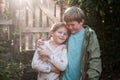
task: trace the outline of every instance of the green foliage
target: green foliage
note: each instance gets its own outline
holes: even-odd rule
[[[78,4],[78,0],[71,0],[68,2],[70,6],[76,6]]]
[[[0,80],[21,80],[22,75],[23,76],[25,65],[21,63],[19,63],[12,61],[10,62],[0,61]]]
[[[5,7],[1,7],[4,9],[3,16],[5,19],[8,19],[9,15],[9,7],[8,0],[0,0],[0,5],[3,4],[5,4]]]
[[[11,34],[15,37],[13,38],[19,38],[20,34],[20,31],[18,30],[15,31]]]
[[[4,1],[6,2],[5,5],[6,5],[4,15],[5,13],[5,18],[8,19],[9,15],[9,7],[8,0]]]
[[[0,46],[0,52],[2,52],[6,49],[4,47]]]

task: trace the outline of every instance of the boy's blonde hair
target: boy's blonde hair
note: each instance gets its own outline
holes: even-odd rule
[[[82,21],[83,18],[84,20],[85,16],[85,15],[83,11],[81,11],[83,10],[77,7],[73,6],[71,7],[70,7],[67,9],[66,10],[63,16],[64,21],[67,22],[75,21],[79,22]]]

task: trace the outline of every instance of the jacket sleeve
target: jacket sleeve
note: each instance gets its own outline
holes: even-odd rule
[[[68,63],[67,56],[67,49],[66,48],[62,50],[61,50],[58,55],[51,55],[50,58],[51,59],[50,62],[57,67],[60,71],[64,71],[66,68]]]
[[[42,72],[48,72],[46,73],[50,72],[51,68],[49,65],[45,64],[44,63],[43,61],[39,59],[39,54],[37,52],[37,50],[36,50],[33,57],[32,62],[32,68],[39,72],[39,71]]]
[[[100,53],[100,49],[97,37],[94,31],[92,29],[91,33],[90,31],[89,42],[87,50],[89,53],[89,60],[88,65],[89,63],[88,67],[88,71],[87,72],[89,80],[99,80],[99,78],[101,74],[102,69],[101,66],[101,62]]]

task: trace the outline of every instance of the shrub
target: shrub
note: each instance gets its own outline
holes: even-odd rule
[[[21,80],[21,76],[22,77],[24,73],[25,65],[23,63],[19,62],[18,63],[14,61],[7,62],[3,61],[0,61],[0,80]]]

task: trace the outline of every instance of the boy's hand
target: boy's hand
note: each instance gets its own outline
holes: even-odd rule
[[[44,39],[39,39],[37,42],[36,46],[37,46],[38,49],[40,47],[38,46],[44,45]]]

